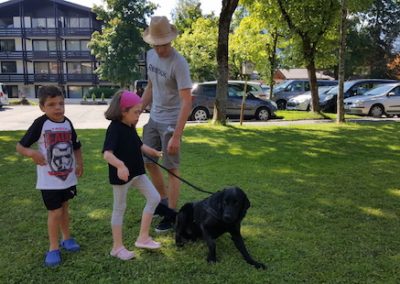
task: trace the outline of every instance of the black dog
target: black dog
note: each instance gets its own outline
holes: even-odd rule
[[[176,218],[176,233],[175,240],[177,246],[183,246],[186,241],[194,241],[202,237],[206,242],[209,250],[207,260],[209,262],[216,262],[216,239],[225,232],[229,232],[236,247],[240,252],[246,261],[257,268],[265,269],[267,267],[262,263],[258,262],[253,259],[248,252],[245,245],[240,232],[241,222],[250,206],[250,202],[243,190],[237,187],[231,187],[215,193],[206,199],[198,202],[186,203],[180,210]]]

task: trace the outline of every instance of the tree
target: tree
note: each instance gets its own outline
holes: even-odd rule
[[[145,0],[129,1],[131,0],[106,0],[107,9],[101,6],[94,6],[93,11],[97,14],[97,18],[105,23],[101,32],[93,32],[91,40],[89,44],[91,51],[96,57],[100,64],[96,71],[99,75],[101,79],[110,81],[118,84],[122,86],[126,86],[132,83],[139,75],[138,56],[143,54],[146,45],[142,38],[141,31],[147,26],[145,18],[150,16],[155,8],[155,5]]]
[[[203,17],[201,7],[200,9],[201,4],[199,0],[178,0],[177,6],[172,13],[172,19],[174,24],[177,28],[179,32],[183,33],[184,32],[192,29],[192,24],[197,21],[197,19]]]
[[[397,54],[395,57],[388,65],[389,72],[391,73],[391,77],[396,78],[394,79],[400,80],[400,54]]]
[[[222,125],[226,125],[226,106],[228,89],[228,78],[229,74],[228,63],[229,30],[233,14],[238,4],[238,0],[222,0],[222,6],[219,19],[218,30],[218,44],[217,53],[218,75],[217,92],[213,116],[213,123],[221,123]]]
[[[334,27],[334,22],[337,17],[338,4],[337,0],[310,0],[306,1],[286,0],[277,0],[278,5],[285,20],[290,30],[294,32],[301,39],[303,59],[307,69],[310,82],[310,86],[312,97],[311,103],[313,112],[319,112],[319,101],[316,80],[316,55],[318,51],[318,46],[326,32]]]
[[[178,38],[174,40],[174,46],[187,60],[189,64],[192,78],[192,80],[202,82],[200,81],[215,80],[217,77],[217,63],[216,56],[218,32],[217,23],[218,19],[209,17],[210,18],[199,18],[192,24],[191,28],[184,31]]]
[[[347,59],[349,66],[357,66],[349,70],[347,76],[350,76],[356,73],[369,77],[378,78],[384,78],[391,77],[391,73],[387,70],[387,64],[392,61],[396,54],[394,52],[394,44],[400,33],[400,4],[398,0],[372,0],[362,4],[364,8],[367,3],[369,8],[359,13],[353,13],[353,24],[350,29],[347,43],[349,47],[349,53]],[[355,0],[351,2],[362,2]]]
[[[344,83],[345,61],[345,52],[346,46],[345,48],[346,38],[346,29],[347,7],[347,0],[340,0],[341,4],[340,15],[340,34],[339,57],[339,84],[337,100],[337,123],[341,123],[344,122],[344,107],[343,103],[344,93]]]

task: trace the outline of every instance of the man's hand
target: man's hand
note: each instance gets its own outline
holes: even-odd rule
[[[167,149],[167,153],[170,155],[175,155],[179,152],[180,146],[180,139],[174,136],[173,136],[169,139]]]

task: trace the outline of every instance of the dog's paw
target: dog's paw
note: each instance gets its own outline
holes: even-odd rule
[[[214,257],[207,257],[207,262],[210,263],[216,263],[217,261],[218,260]]]

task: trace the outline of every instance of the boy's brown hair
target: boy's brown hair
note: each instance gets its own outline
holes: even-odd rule
[[[38,94],[39,102],[40,106],[44,106],[45,103],[48,98],[53,98],[59,96],[64,97],[62,90],[58,87],[54,85],[47,85],[49,86],[44,86],[40,87]]]
[[[123,90],[118,90],[113,96],[110,103],[108,108],[105,112],[105,118],[108,120],[113,120],[111,121],[120,120],[118,121],[122,120],[122,111],[120,107],[120,104],[121,96],[123,92]]]

